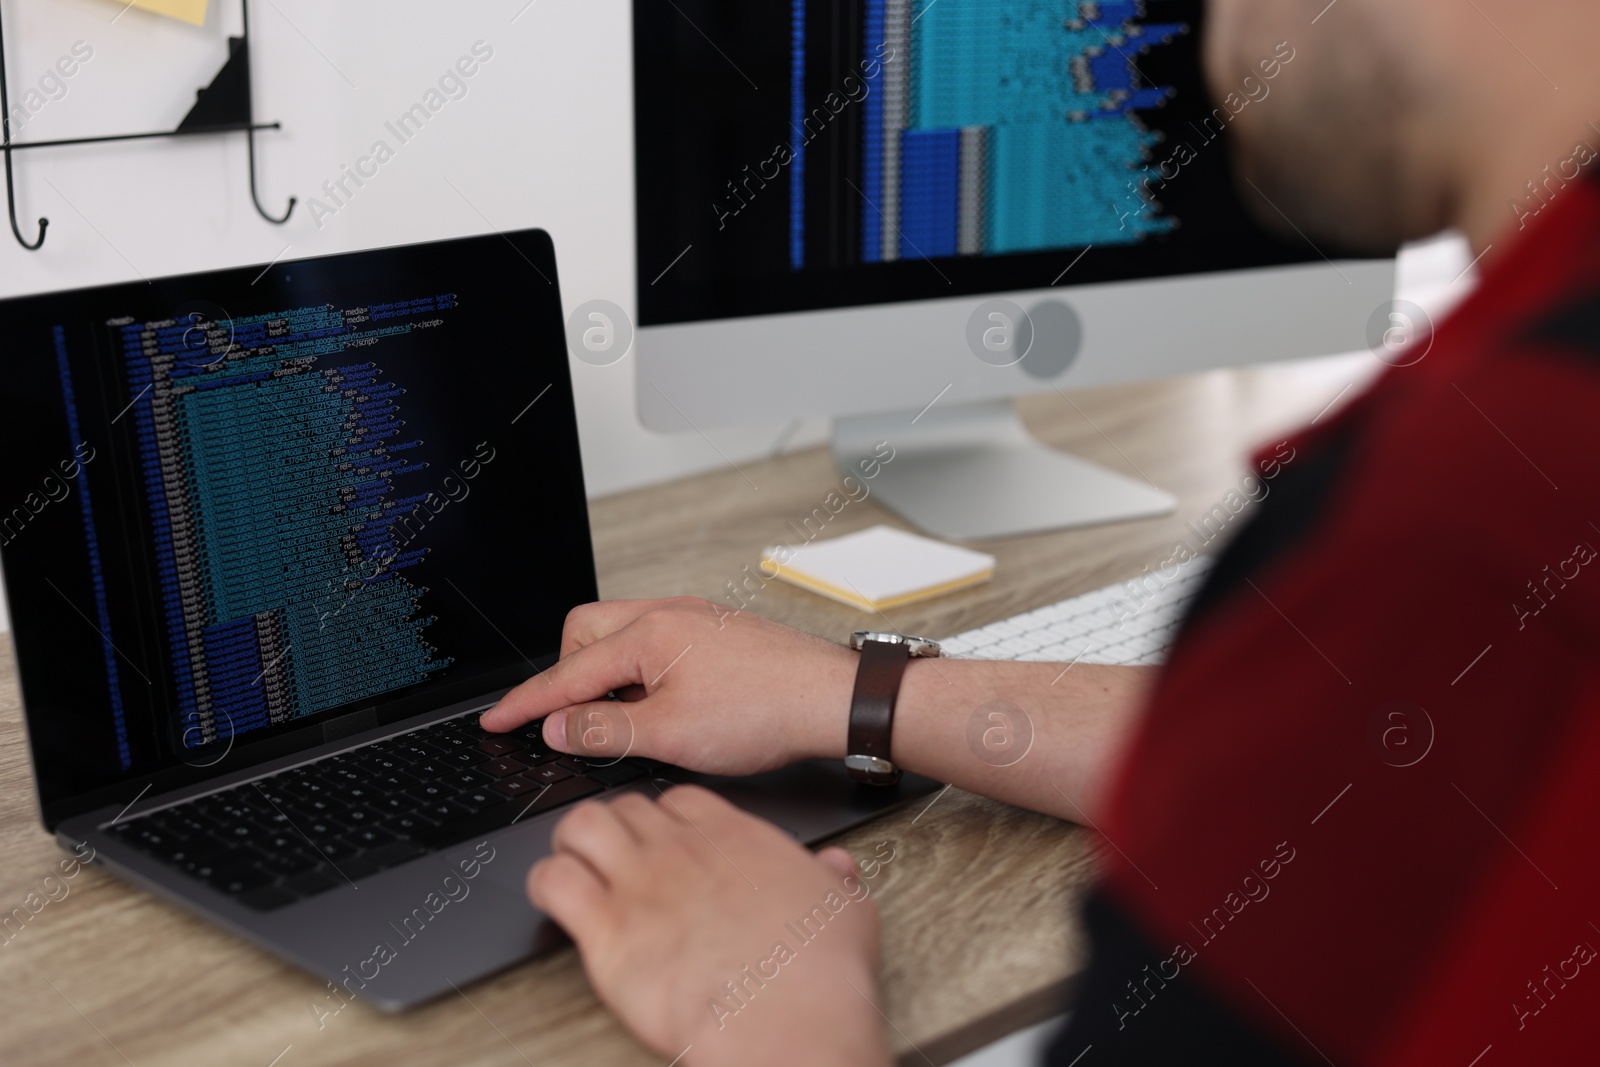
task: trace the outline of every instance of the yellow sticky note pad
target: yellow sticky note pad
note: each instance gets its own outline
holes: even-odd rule
[[[132,0],[133,7],[187,22],[197,26],[204,26],[209,0]],[[127,6],[124,0],[113,0],[121,7]]]
[[[993,576],[996,560],[992,556],[881,525],[832,539],[800,546],[784,545],[765,548],[762,572],[866,612],[876,612],[961,589],[989,580]]]

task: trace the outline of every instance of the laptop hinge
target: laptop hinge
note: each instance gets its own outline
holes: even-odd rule
[[[324,742],[333,742],[363,731],[378,727],[379,723],[376,705],[324,722],[322,729]]]

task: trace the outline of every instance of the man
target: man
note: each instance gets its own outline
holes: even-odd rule
[[[1600,999],[1600,867],[1592,837],[1600,808],[1600,684],[1591,665],[1600,637],[1600,443],[1600,187],[1587,175],[1600,147],[1600,7],[1580,0],[1215,0],[1205,29],[1208,78],[1220,98],[1287,40],[1298,54],[1266,104],[1246,109],[1231,126],[1239,169],[1260,192],[1261,216],[1320,240],[1381,250],[1455,225],[1482,259],[1480,292],[1362,397],[1300,435],[1271,495],[1217,565],[1163,672],[1079,665],[1052,687],[1058,666],[914,660],[900,689],[892,761],[968,790],[1098,827],[1118,846],[1087,912],[1094,958],[1052,1063],[1575,1063]],[[573,934],[597,993],[650,1048],[686,1063],[889,1064],[883,1023],[874,1008],[877,921],[869,901],[851,902],[734,1013],[724,985],[770,957],[783,922],[857,883],[841,849],[818,854],[700,790],[578,807],[557,828],[554,855],[529,872],[531,899]],[[842,757],[856,653],[743,614],[719,620],[704,601],[598,603],[572,613],[558,666],[518,688],[484,718],[496,730],[548,715],[544,736],[560,750],[606,752],[581,724],[610,689],[632,696],[633,751],[711,772],[754,772],[806,757]],[[1007,699],[1031,713],[1034,751],[1009,769],[979,762],[963,741],[972,708]]]

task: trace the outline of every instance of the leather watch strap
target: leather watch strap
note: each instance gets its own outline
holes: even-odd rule
[[[846,749],[850,755],[873,757],[887,762],[891,761],[890,748],[894,710],[902,678],[910,658],[906,646],[869,640],[862,644],[851,704]],[[901,773],[898,768],[888,773],[851,767],[850,772],[858,781],[887,785],[899,780]]]

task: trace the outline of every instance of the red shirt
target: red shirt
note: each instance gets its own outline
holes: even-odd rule
[[[1290,440],[1295,453],[1249,526],[1224,555],[1177,643],[1116,787],[1104,831],[1114,845],[1104,894],[1159,955],[1155,970],[1192,975],[1224,1009],[1291,1055],[1313,1062],[1481,1064],[1595,1062],[1600,1000],[1600,469],[1600,186],[1572,184],[1525,232],[1505,236],[1486,254],[1480,289],[1440,327],[1417,363],[1392,369],[1341,413]],[[1112,1012],[1122,1024],[1160,1002],[1163,987],[1136,970],[1120,1003],[1080,1005],[1079,1012]]]

